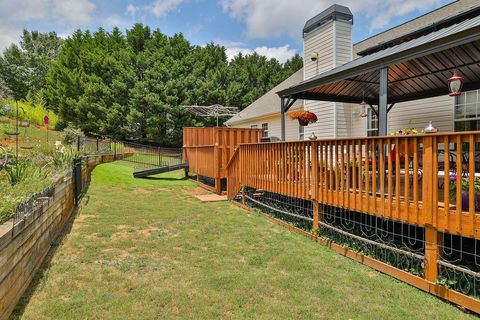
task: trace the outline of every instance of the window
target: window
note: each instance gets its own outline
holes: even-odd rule
[[[377,115],[373,112],[371,108],[368,108],[367,113],[367,136],[378,136],[378,119]]]
[[[300,125],[299,126],[299,140],[304,140],[304,126]]]
[[[258,127],[258,125],[251,125],[251,129],[257,129]]]
[[[269,136],[268,133],[268,123],[262,123],[263,135],[263,137],[267,137]]]
[[[473,131],[480,130],[480,109],[479,90],[475,90],[462,93],[461,95],[455,98],[454,115],[454,131]]]

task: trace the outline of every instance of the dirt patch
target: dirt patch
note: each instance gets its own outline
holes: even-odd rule
[[[162,231],[162,229],[155,227],[149,227],[149,228],[137,231],[139,235],[144,237],[148,237],[154,232],[158,232]]]
[[[187,188],[183,188],[184,192],[190,195],[200,195],[211,194],[206,189],[196,186],[198,187],[193,188],[189,187]]]
[[[110,238],[112,241],[116,241],[128,239],[129,237],[129,232],[125,231],[127,230],[121,230],[123,231],[119,231],[112,234]]]
[[[91,218],[95,218],[96,217],[95,215],[87,214],[81,214],[77,216],[75,220],[77,222],[83,222],[87,219]]]
[[[135,194],[151,194],[152,192],[152,191],[147,189],[141,188],[135,188],[133,192]]]

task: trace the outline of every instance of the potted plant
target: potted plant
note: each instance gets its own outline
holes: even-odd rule
[[[313,112],[307,111],[296,111],[289,114],[290,118],[295,119],[297,119],[299,123],[301,126],[305,126],[311,123],[315,123],[317,121],[317,117]]]
[[[400,128],[402,129],[392,131],[389,135],[394,136],[406,136],[411,135],[422,134],[425,132],[422,130],[418,130],[412,127],[406,127],[404,128]]]
[[[464,212],[469,210],[469,177],[461,177],[460,180],[461,185],[462,209]],[[454,174],[450,174],[449,195],[451,202],[454,203],[456,202],[457,175],[453,173]],[[476,177],[474,180],[475,199],[474,200],[475,211],[480,211],[480,178]]]

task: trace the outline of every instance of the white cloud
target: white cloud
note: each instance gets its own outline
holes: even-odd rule
[[[54,16],[58,23],[66,25],[85,25],[89,23],[92,19],[93,14],[95,9],[95,5],[89,0],[64,0],[60,1],[53,1],[52,5],[52,9]]]
[[[113,14],[113,15],[107,17],[104,22],[103,25],[106,27],[124,27],[124,26],[128,25],[128,21],[121,16],[117,14]]]
[[[91,0],[27,0],[5,1],[0,0],[0,51],[2,50],[13,42],[18,42],[19,39],[26,22],[31,23],[44,23],[61,26],[63,30],[67,29],[71,30],[80,27],[85,26],[92,21],[95,10],[95,6]]]
[[[187,32],[188,35],[194,35],[198,34],[203,31],[204,26],[201,24],[195,24],[190,26],[189,25]]]
[[[342,1],[334,0],[302,0],[300,5],[298,1],[286,0],[219,0],[224,11],[228,13],[233,19],[246,22],[247,34],[250,38],[267,38],[276,37],[287,34],[293,37],[298,37],[305,22],[316,14],[324,10],[334,3],[338,3],[349,7],[354,14],[361,14],[366,16],[370,21],[370,26],[371,30],[377,29],[383,27],[389,23],[392,18],[404,16],[417,10],[424,10],[431,9],[433,6],[441,4],[444,0],[354,0],[346,0]]]
[[[273,58],[277,60],[282,63],[289,59],[297,53],[295,49],[290,49],[289,45],[278,47],[265,47],[267,46],[258,47],[252,50],[248,48],[242,47],[227,47],[226,52],[227,58],[230,60],[240,53],[244,55],[249,55],[255,52],[260,55],[264,56],[269,59]]]
[[[169,12],[176,10],[184,0],[157,0],[155,1],[154,1],[151,7],[151,10],[154,15],[158,17],[161,17],[165,15]]]
[[[16,43],[20,40],[20,36],[22,32],[22,29],[10,25],[2,22],[1,20],[0,23],[0,55],[2,50],[11,45],[12,43]]]
[[[134,5],[135,4],[129,4],[127,7],[127,11],[126,9],[127,14],[129,14],[133,16],[138,12],[140,8],[139,7]]]

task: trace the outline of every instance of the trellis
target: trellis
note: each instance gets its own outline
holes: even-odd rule
[[[219,125],[219,117],[230,117],[235,115],[239,112],[238,108],[234,107],[229,107],[218,104],[212,104],[214,105],[206,106],[192,105],[183,107],[194,116],[201,117],[216,117],[216,122],[217,128]]]

